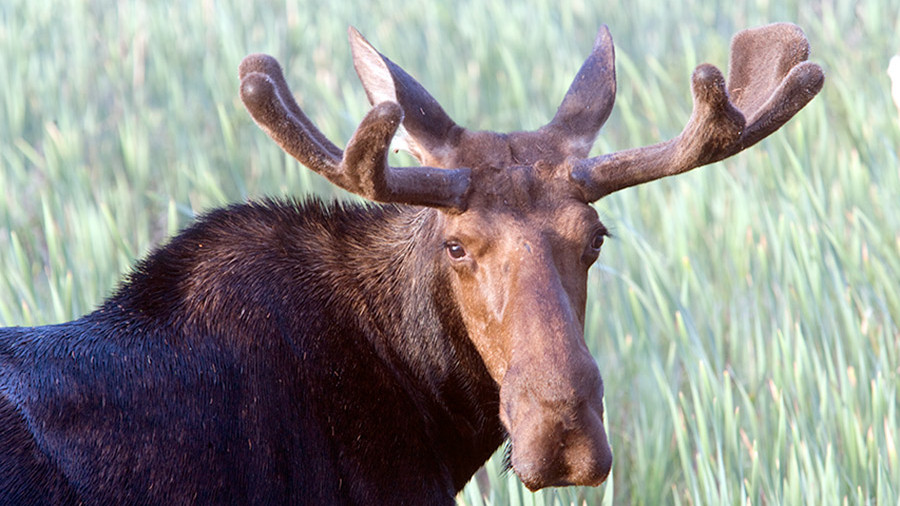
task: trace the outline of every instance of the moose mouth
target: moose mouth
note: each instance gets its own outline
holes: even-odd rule
[[[547,487],[576,486],[598,486],[606,480],[612,467],[613,457],[602,423],[598,417],[593,431],[561,429],[538,440],[511,434],[508,450],[508,464],[527,488],[532,491]]]
[[[527,378],[533,380],[534,376],[520,376],[512,369],[501,387],[501,420],[509,435],[507,462],[526,487],[533,491],[547,487],[576,485],[581,486],[596,486],[606,481],[612,466],[613,458],[604,425],[603,389],[598,370],[592,359],[585,369],[567,377],[580,379],[574,385],[562,389],[568,395],[562,396],[554,395],[554,389],[535,389],[532,380],[518,386],[516,379]]]

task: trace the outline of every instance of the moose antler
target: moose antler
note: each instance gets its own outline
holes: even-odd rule
[[[679,173],[729,157],[754,144],[779,128],[812,99],[822,87],[824,80],[822,69],[818,65],[805,61],[809,54],[809,44],[801,29],[793,24],[779,23],[740,32],[732,39],[728,86],[718,68],[708,64],[699,65],[692,75],[693,113],[681,134],[676,138],[651,146],[627,150],[574,162],[570,174],[571,179],[582,188],[588,201],[593,201],[621,189]]]
[[[363,119],[343,152],[323,135],[302,111],[293,98],[277,60],[267,55],[255,54],[246,57],[240,65],[241,99],[256,122],[286,152],[308,167],[324,176],[336,185],[370,200],[389,203],[401,203],[464,210],[471,177],[469,168],[443,169],[428,167],[395,168],[386,163],[391,141],[403,118],[403,112],[399,104],[387,101],[376,104]]]

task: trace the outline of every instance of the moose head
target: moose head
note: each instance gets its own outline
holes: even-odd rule
[[[343,151],[332,143],[312,124],[294,100],[276,60],[266,55],[249,55],[240,66],[241,98],[256,122],[289,154],[338,186],[372,201],[426,207],[438,215],[429,234],[437,239],[431,253],[447,281],[446,298],[460,316],[467,335],[499,390],[498,416],[511,441],[511,465],[528,489],[567,485],[598,485],[607,478],[613,458],[604,427],[603,381],[584,341],[587,272],[598,256],[607,232],[590,203],[618,190],[687,171],[732,156],[777,130],[817,94],[825,80],[820,67],[806,61],[810,48],[802,31],[792,24],[775,24],[739,32],[732,41],[728,80],[711,64],[698,65],[691,79],[694,111],[680,135],[657,145],[588,157],[596,136],[612,110],[616,88],[613,44],[608,28],[601,27],[588,60],[582,66],[552,120],[537,131],[502,133],[468,130],[456,124],[432,96],[415,79],[371,46],[354,28],[349,32],[355,66],[372,106]],[[387,161],[391,142],[402,124],[406,146],[422,166],[393,168]]]

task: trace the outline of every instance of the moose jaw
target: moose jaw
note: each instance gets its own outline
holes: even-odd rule
[[[420,84],[350,29],[354,63],[372,106],[343,151],[328,140],[297,106],[275,58],[251,54],[240,64],[241,98],[254,119],[285,151],[338,186],[385,206],[344,206],[274,201],[237,205],[208,214],[141,262],[116,293],[100,309],[73,322],[44,327],[0,329],[0,502],[102,503],[257,503],[447,504],[507,437],[512,468],[528,488],[602,484],[612,467],[612,454],[604,427],[602,379],[583,336],[588,273],[607,232],[590,203],[616,191],[733,156],[778,129],[817,94],[825,80],[820,67],[806,61],[810,48],[800,28],[786,23],[741,31],[733,38],[728,82],[713,65],[699,65],[692,76],[693,113],[679,137],[651,146],[588,158],[591,146],[612,109],[616,86],[612,39],[604,26],[552,121],[535,131],[503,134],[468,130],[457,125]],[[402,123],[405,144],[422,166],[392,168],[386,160],[390,144]]]

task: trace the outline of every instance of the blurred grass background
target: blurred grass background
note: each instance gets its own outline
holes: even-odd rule
[[[204,211],[231,202],[265,196],[317,194],[347,198],[283,154],[250,120],[238,99],[236,69],[244,54],[263,51],[279,57],[302,107],[329,137],[343,145],[369,106],[350,63],[346,27],[354,24],[382,51],[418,78],[460,124],[480,129],[533,129],[550,119],[603,22],[609,25],[616,43],[619,90],[616,107],[595,148],[596,153],[653,143],[677,135],[690,113],[689,74],[703,60],[726,67],[729,37],[742,28],[786,20],[803,26],[812,44],[812,58],[826,69],[825,90],[779,133],[733,159],[675,178],[616,193],[596,205],[615,235],[591,275],[586,336],[605,379],[608,429],[616,457],[612,478],[598,489],[557,489],[531,494],[493,458],[481,482],[472,482],[458,498],[462,504],[897,504],[900,499],[900,162],[900,123],[885,70],[891,56],[900,49],[900,16],[890,1],[634,0],[625,4],[576,0],[413,2],[236,1],[144,2],[121,0],[4,1],[0,11],[0,325],[32,325],[70,320],[94,309],[137,260]]]

